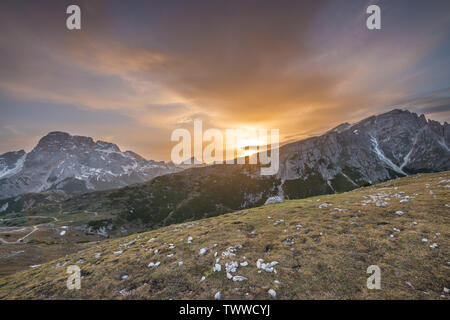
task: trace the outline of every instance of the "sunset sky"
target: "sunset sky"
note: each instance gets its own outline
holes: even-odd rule
[[[171,149],[175,143],[170,141],[171,132],[179,127],[192,128],[193,119],[202,119],[204,128],[279,128],[282,141],[297,140],[319,134],[343,122],[350,122],[395,108],[409,109],[436,120],[450,122],[450,0],[330,1],[197,0],[125,1],[43,1],[1,0],[0,5],[0,153],[22,149],[29,151],[41,137],[51,131],[62,131],[117,143],[122,150],[132,150],[150,159],[169,160]],[[82,12],[82,30],[69,31],[66,27],[66,7],[71,4],[80,5]],[[381,8],[381,30],[367,30],[366,25],[366,7],[377,3]]]

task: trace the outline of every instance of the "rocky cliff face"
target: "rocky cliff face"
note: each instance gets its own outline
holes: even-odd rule
[[[283,182],[282,191],[287,198],[295,198],[317,194],[348,190],[371,183],[375,183],[419,172],[434,172],[450,170],[450,126],[446,123],[442,125],[438,122],[426,119],[424,115],[419,116],[408,111],[394,110],[387,113],[367,118],[355,124],[343,124],[329,131],[321,136],[289,144],[280,148],[280,167],[279,176]]]
[[[64,191],[70,194],[82,193],[91,190],[100,190],[121,187],[134,183],[147,181],[156,176],[167,173],[174,172],[179,170],[173,165],[145,159],[131,151],[122,152],[116,144],[100,141],[95,142],[92,138],[80,136],[72,136],[63,132],[51,132],[40,140],[37,146],[28,155],[23,151],[5,153],[0,156],[0,198],[12,197],[23,193],[38,192],[55,189]]]

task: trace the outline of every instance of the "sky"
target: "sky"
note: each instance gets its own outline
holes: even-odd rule
[[[116,143],[123,150],[132,150],[149,159],[170,160],[170,151],[176,143],[170,141],[171,132],[178,128],[193,129],[193,120],[203,120],[203,129],[254,128],[279,129],[281,142],[295,141],[320,134],[343,122],[354,122],[371,115],[398,108],[424,114],[431,119],[450,122],[450,0],[415,1],[411,0],[299,1],[232,0],[90,1],[66,0],[43,1],[1,0],[0,5],[0,153],[23,149],[30,151],[41,137],[52,131],[61,131]],[[67,30],[66,25],[66,7],[75,3],[81,7],[81,30]],[[381,30],[368,30],[366,7],[376,3],[381,9]]]

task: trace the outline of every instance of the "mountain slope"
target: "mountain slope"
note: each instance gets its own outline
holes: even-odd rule
[[[69,194],[77,194],[89,191],[115,188],[139,182],[147,181],[156,176],[167,173],[179,171],[175,166],[168,164],[145,159],[131,151],[121,152],[117,145],[101,141],[94,142],[92,138],[80,136],[72,136],[63,132],[51,132],[40,140],[36,147],[28,155],[24,151],[10,152],[0,156],[0,198],[13,197],[24,193],[37,192],[56,189],[64,191]]]
[[[450,265],[449,261],[450,235],[449,198],[450,172],[416,175],[344,193],[297,200],[240,211],[220,216],[163,228],[114,240],[107,240],[82,251],[13,275],[0,278],[0,299],[53,299],[64,298],[99,299],[212,299],[219,290],[223,299],[269,299],[268,289],[274,289],[277,299],[437,299],[450,297],[443,288],[449,288]],[[81,290],[68,290],[66,268],[71,264],[81,267]],[[381,270],[381,290],[368,290],[365,284],[369,275],[365,272],[370,265],[378,265]],[[274,266],[256,263],[260,258]],[[386,202],[386,206],[378,206],[379,201]],[[227,279],[226,268],[233,278]]]
[[[289,144],[280,148],[280,167],[279,176],[283,183],[284,196],[292,199],[324,193],[338,192],[350,190],[361,185],[380,182],[418,172],[436,172],[450,170],[450,127],[447,123],[441,124],[435,121],[426,119],[424,115],[419,116],[408,111],[394,110],[383,114],[367,118],[353,125],[347,123],[337,127],[320,136]]]

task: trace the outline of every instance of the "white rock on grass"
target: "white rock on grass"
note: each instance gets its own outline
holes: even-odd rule
[[[221,292],[220,291],[216,293],[214,297],[215,300],[221,300],[222,296],[221,297]]]
[[[278,280],[274,280],[275,285],[276,284],[280,284],[280,281]]]
[[[216,263],[213,269],[213,272],[220,272],[221,270],[221,265]]]
[[[227,263],[225,264],[225,268],[227,273],[232,273],[236,272],[237,269],[239,265],[237,261],[233,261],[229,263]]]
[[[173,252],[172,254],[169,254],[166,256],[170,258],[174,256]]]
[[[98,258],[96,259],[100,258],[102,253],[100,252],[96,253],[94,253],[94,258]]]
[[[187,241],[189,245],[190,244],[192,243],[193,237],[191,236],[189,236]]]
[[[181,261],[179,262],[178,263],[179,268],[180,267],[183,266],[183,262]]]
[[[148,264],[148,267],[151,268],[157,268],[160,264],[159,260],[158,262],[155,263],[151,262]]]
[[[320,209],[329,207],[331,204],[325,203],[323,203],[319,205],[318,208]]]
[[[241,276],[235,276],[231,279],[235,282],[239,281],[244,281],[249,280],[245,277]]]
[[[200,248],[199,255],[201,256],[205,255],[209,250],[208,248],[202,248],[201,250]]]
[[[272,196],[274,197],[269,197],[264,204],[265,205],[271,204],[282,203],[284,199],[279,196]]]
[[[279,264],[278,263],[277,261],[274,261],[270,263],[264,263],[264,260],[262,259],[258,259],[257,262],[257,268],[263,270],[267,272],[275,272],[274,267]]]
[[[204,276],[202,276],[200,280],[201,283],[203,281],[207,278]]]
[[[402,211],[397,211],[394,213],[400,216],[401,216],[405,213]]]
[[[422,242],[426,242],[424,243],[428,242],[428,239],[427,238],[422,238]]]
[[[430,245],[430,248],[435,249],[439,247],[437,243],[432,243],[434,244]]]
[[[128,277],[128,275],[124,275],[120,278],[123,280],[127,279]]]
[[[62,236],[66,234],[66,231],[64,230],[60,232],[60,236]]]
[[[123,250],[121,250],[113,252],[114,255],[119,255],[123,253]]]
[[[242,262],[241,261],[240,266],[242,266],[244,267],[248,265],[248,262],[246,261]]]
[[[269,289],[268,292],[269,295],[274,298],[276,297],[276,293],[275,290],[271,289]]]
[[[384,207],[388,206],[388,203],[384,201],[377,201],[376,204],[377,207]]]

